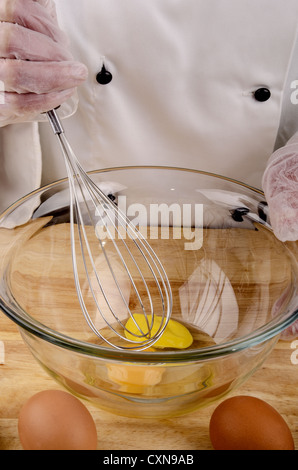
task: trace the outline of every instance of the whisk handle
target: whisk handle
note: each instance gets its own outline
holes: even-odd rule
[[[54,109],[47,112],[46,113],[52,128],[54,134],[59,135],[65,132],[64,131],[64,130],[61,123],[59,118],[55,110],[56,109]]]

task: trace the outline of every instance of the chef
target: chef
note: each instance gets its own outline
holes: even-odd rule
[[[69,139],[85,170],[116,166],[137,165],[160,165],[184,167],[209,171],[233,178],[264,190],[269,206],[271,222],[277,237],[283,240],[298,240],[298,0],[155,0],[144,2],[133,0],[0,0],[0,93],[0,139],[1,145],[0,210],[4,209],[17,198],[40,186],[66,176],[66,170],[50,127],[42,113],[57,106]]]
[[[19,197],[38,186],[65,176],[65,167],[45,118],[41,113],[62,104],[61,116],[70,116],[65,122],[65,128],[77,154],[86,170],[114,166],[149,164],[180,166],[213,172],[237,179],[259,188],[264,184],[269,205],[279,191],[284,194],[273,203],[272,220],[279,238],[298,239],[297,179],[298,139],[298,43],[297,38],[298,0],[189,0],[185,1],[153,0],[149,2],[110,0],[56,0],[0,0],[1,59],[0,66],[1,93],[0,110],[1,140],[0,210]],[[290,156],[281,157],[274,152],[287,144],[291,138]],[[280,200],[286,205],[279,209]]]

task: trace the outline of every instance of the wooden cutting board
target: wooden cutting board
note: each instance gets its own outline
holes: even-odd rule
[[[159,420],[143,420],[121,417],[102,411],[85,402],[95,421],[98,431],[98,450],[211,450],[212,446],[209,439],[208,430],[209,421],[216,404],[182,417]],[[27,399],[38,391],[49,389],[62,389],[52,378],[48,376],[35,360],[23,342],[16,326],[2,314],[0,320],[0,338],[4,345],[5,351],[4,364],[0,365],[0,450],[21,450],[17,427],[20,409]],[[291,359],[298,358],[298,353],[294,356],[295,350],[291,348],[291,342],[279,341],[262,368],[234,393],[234,395],[245,394],[255,396],[266,401],[278,410],[288,423],[294,438],[296,449],[298,449],[298,364],[291,363]]]

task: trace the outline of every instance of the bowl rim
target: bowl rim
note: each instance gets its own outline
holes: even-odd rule
[[[6,316],[12,320],[20,329],[47,342],[68,350],[76,352],[81,354],[98,358],[119,361],[126,360],[130,362],[147,363],[162,363],[173,362],[178,363],[209,360],[228,355],[247,349],[255,347],[274,338],[278,338],[279,334],[298,319],[298,305],[294,307],[290,302],[287,306],[287,311],[282,319],[275,318],[261,327],[246,335],[216,345],[208,346],[198,349],[193,349],[169,351],[140,351],[129,349],[122,350],[86,342],[59,333],[32,318],[25,312],[21,315],[8,306],[0,294],[0,308]],[[129,166],[113,167],[88,171],[88,175],[126,170],[168,170],[189,172],[224,180],[246,188],[253,192],[264,196],[263,191],[238,180],[206,171],[180,167],[148,165],[138,166]],[[24,202],[34,196],[69,180],[65,177],[36,189],[18,199],[0,214],[0,222],[9,213]]]

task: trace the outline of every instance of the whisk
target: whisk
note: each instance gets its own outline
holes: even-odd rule
[[[66,166],[69,185],[70,203],[70,225],[72,260],[75,286],[81,309],[87,323],[95,335],[114,348],[121,350],[125,349],[144,350],[150,347],[161,337],[170,319],[172,308],[172,296],[170,283],[162,263],[144,236],[110,197],[101,190],[84,170],[74,153],[66,137],[60,119],[54,109],[46,113],[54,133],[58,138]],[[135,313],[141,313],[145,321],[140,325],[135,319]],[[133,318],[133,328],[128,329],[126,323],[129,318]],[[105,326],[99,328],[98,323]],[[127,338],[130,334],[133,340]]]

